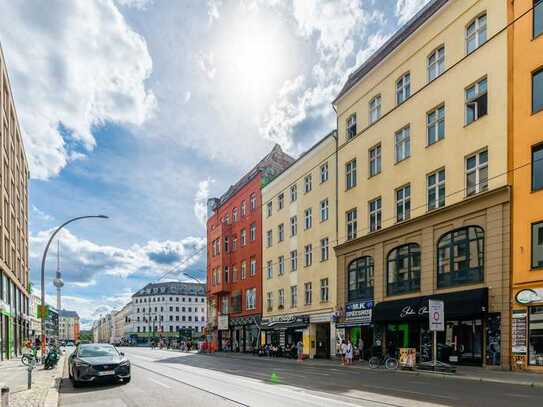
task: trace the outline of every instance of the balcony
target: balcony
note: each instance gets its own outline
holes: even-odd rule
[[[210,284],[209,287],[209,293],[212,295],[216,295],[224,293],[227,293],[231,291],[231,283],[229,282],[224,282],[224,280],[222,280],[216,284]]]

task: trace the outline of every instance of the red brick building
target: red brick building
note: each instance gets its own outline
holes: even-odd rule
[[[258,164],[219,198],[213,198],[208,201],[207,242],[208,248],[207,259],[208,307],[208,333],[211,337],[212,348],[219,350],[252,351],[257,344],[262,311],[262,233],[261,186],[279,174],[295,160],[286,154],[277,145]]]

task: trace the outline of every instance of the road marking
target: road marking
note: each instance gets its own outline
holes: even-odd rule
[[[503,394],[506,396],[516,398],[532,398],[535,396],[533,395],[519,394],[515,394],[511,393],[509,394]]]
[[[154,382],[154,383],[166,388],[171,389],[171,387],[163,383],[158,381],[151,378],[148,379],[153,382]]]

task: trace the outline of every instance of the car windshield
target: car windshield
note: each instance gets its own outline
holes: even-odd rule
[[[118,356],[118,352],[114,347],[110,346],[103,346],[98,345],[94,346],[84,346],[79,349],[79,357],[92,357],[113,356]]]

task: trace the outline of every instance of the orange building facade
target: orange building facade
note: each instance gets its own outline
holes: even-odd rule
[[[507,0],[509,9],[509,108],[509,177],[512,188],[513,199],[512,214],[512,310],[512,330],[511,334],[512,368],[516,370],[525,370],[543,372],[543,0]]]

